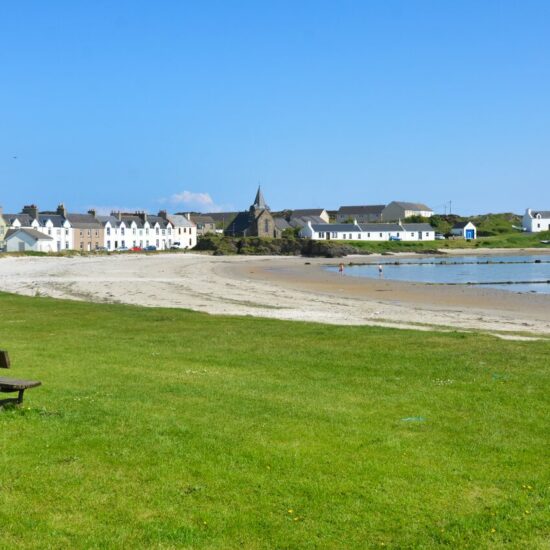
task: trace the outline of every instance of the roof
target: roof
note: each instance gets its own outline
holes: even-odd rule
[[[427,232],[434,231],[435,233],[435,228],[430,225],[431,224],[425,223],[403,223],[402,226],[405,230],[406,231],[423,231]]]
[[[539,214],[541,218],[550,218],[550,211],[532,211],[532,216],[535,217]]]
[[[10,214],[4,213],[2,216],[8,225],[12,225],[16,219],[20,222],[22,226],[30,227],[32,223],[33,219],[30,215],[26,214]]]
[[[229,235],[238,235],[243,234],[247,231],[251,224],[251,214],[248,212],[239,212],[225,230],[225,233]]]
[[[312,224],[312,227],[315,232],[361,232],[362,228],[358,225],[354,224],[337,224],[323,223],[321,224]]]
[[[426,205],[422,203],[417,203],[398,201],[392,201],[389,206],[393,204],[398,206],[406,210],[428,211],[432,211],[432,209]]]
[[[462,229],[466,227],[465,226],[472,222],[468,221],[458,221],[460,222],[456,222],[453,226],[452,229]]]
[[[304,227],[310,222],[313,224],[324,224],[328,222],[319,216],[302,216],[298,217],[291,218],[290,222],[290,226],[295,227]]]
[[[53,240],[53,238],[38,231],[30,228],[18,228],[16,229],[9,229],[6,234],[5,239],[7,240],[21,232],[26,234],[30,236],[35,240]]]
[[[338,214],[344,215],[349,214],[380,214],[385,207],[385,205],[358,205],[356,206],[341,206],[338,211]]]
[[[97,228],[101,227],[101,224],[95,216],[88,214],[68,213],[67,218],[68,220],[74,228],[85,229]]]
[[[161,228],[166,228],[170,222],[171,226],[172,225],[170,221],[165,219],[164,218],[160,216],[148,215],[147,220],[151,226],[157,223],[158,223]]]
[[[215,220],[211,217],[207,215],[197,215],[191,214],[191,220],[197,224],[214,224],[215,226]]]
[[[112,215],[105,216],[101,215],[97,215],[96,218],[102,225],[106,225],[106,223],[110,222],[112,226],[117,227],[121,224],[121,222],[117,217]]]
[[[326,213],[325,209],[320,208],[322,209],[297,209],[292,211],[291,215],[291,219],[293,218],[307,216],[315,216],[320,217],[325,211]]]
[[[202,214],[209,217],[211,217],[214,221],[219,222],[226,223],[232,220],[238,213],[237,211],[233,211],[231,212],[217,212],[211,213],[207,212]]]
[[[55,214],[39,213],[38,220],[40,225],[44,226],[47,221],[50,220],[54,227],[58,227],[62,228],[65,222],[65,218],[59,214]]]
[[[368,232],[398,232],[403,231],[403,227],[397,223],[366,223],[361,225],[362,230]]]
[[[167,217],[168,221],[174,226],[181,227],[195,227],[195,223],[189,220],[186,216],[177,214],[168,214]]]
[[[287,229],[291,229],[292,227],[287,221],[285,218],[281,217],[274,217],[274,223],[276,228],[282,231],[286,230]]]
[[[256,209],[269,209],[269,208],[266,203],[260,186],[259,185],[257,192],[253,205]]]

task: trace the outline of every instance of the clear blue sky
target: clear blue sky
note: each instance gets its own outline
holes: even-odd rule
[[[249,207],[260,181],[272,209],[383,203],[393,200],[422,201],[441,212],[445,201],[453,200],[453,210],[464,214],[497,211],[522,211],[527,207],[550,209],[550,1],[493,1],[270,1],[43,1],[7,0],[0,5],[0,203],[6,211],[19,211],[22,205],[34,201],[45,211],[63,200],[72,212],[97,207],[185,210],[238,209]]]

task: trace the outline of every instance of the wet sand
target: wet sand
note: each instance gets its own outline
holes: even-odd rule
[[[336,265],[342,260],[312,259],[289,257],[217,257],[198,254],[125,254],[121,255],[63,258],[12,257],[0,259],[0,290],[28,295],[39,295],[99,302],[116,302],[147,306],[187,308],[212,314],[243,315],[347,325],[377,325],[404,328],[426,329],[431,328],[474,330],[513,335],[520,333],[550,337],[550,295],[521,294],[487,288],[445,285],[430,285],[343,276],[323,269],[328,264]],[[376,255],[344,258],[344,263],[376,260]],[[475,250],[476,254],[521,254],[517,251],[493,251]]]

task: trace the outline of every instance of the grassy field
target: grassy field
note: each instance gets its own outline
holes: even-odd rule
[[[29,391],[23,408],[0,410],[0,548],[421,548],[547,548],[550,533],[548,499],[548,374],[549,342],[512,342],[474,334],[403,331],[363,327],[339,327],[246,318],[214,317],[186,311],[78,303],[0,294],[0,347],[12,352],[12,376],[41,379],[44,386]]]

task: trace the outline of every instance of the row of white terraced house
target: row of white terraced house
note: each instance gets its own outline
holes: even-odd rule
[[[401,241],[430,241],[435,240],[435,230],[430,224],[424,223],[372,223],[359,225],[355,219],[353,223],[328,224],[330,223],[317,224],[310,222],[300,230],[300,236],[304,238],[309,238],[313,240],[343,240],[348,241],[355,240],[378,241],[400,240]]]
[[[56,211],[40,212],[35,205],[25,206],[20,214],[7,214],[0,212],[1,221],[6,230],[4,247],[9,251],[33,250],[47,252],[57,252],[65,250],[74,250],[89,251],[101,249],[112,251],[128,248],[153,246],[159,250],[174,248],[194,248],[197,239],[196,226],[187,216],[168,214],[162,210],[156,217],[143,212],[129,213],[114,212],[109,216],[99,216],[92,210],[85,214],[69,213],[61,203]]]

